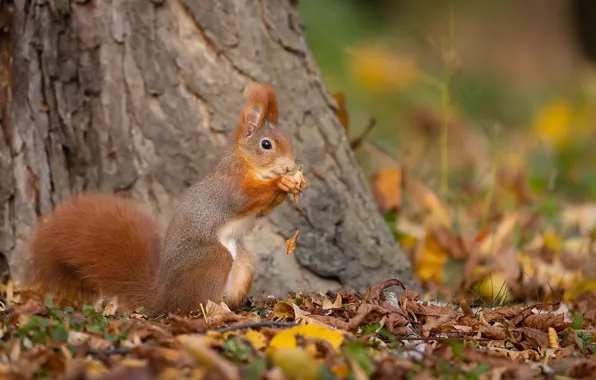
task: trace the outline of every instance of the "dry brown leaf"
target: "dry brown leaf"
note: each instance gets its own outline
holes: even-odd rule
[[[345,131],[347,136],[350,137],[350,127],[349,123],[350,119],[349,114],[347,110],[346,103],[346,98],[345,94],[340,92],[333,93],[333,96],[338,104],[338,108],[333,110],[334,111]]]
[[[282,320],[293,319],[295,318],[294,310],[291,304],[287,302],[283,301],[279,301],[274,307],[274,317]]]
[[[483,326],[478,330],[482,335],[482,337],[492,339],[499,340],[503,340],[507,338],[507,336],[505,328],[501,327],[487,326]]]
[[[534,328],[526,327],[520,327],[511,331],[517,332],[521,332],[526,341],[532,345],[531,349],[532,348],[549,348],[549,338],[547,333]]]
[[[545,314],[534,314],[530,315],[522,321],[520,325],[526,327],[531,327],[542,331],[547,332],[549,328],[553,328],[557,331],[561,331],[565,329],[569,324],[565,322],[563,314],[543,313]]]
[[[443,226],[450,228],[452,222],[451,219],[451,213],[447,206],[438,198],[434,192],[419,182],[409,178],[407,182],[408,194],[412,195],[412,199],[420,205],[426,211],[425,224],[430,227],[439,226]]]
[[[400,168],[389,168],[387,169],[383,169],[372,175],[371,179],[372,191],[373,197],[383,213],[392,211],[396,211],[401,207],[402,197],[401,185],[402,183],[402,174]]]
[[[333,306],[334,309],[339,309],[342,307],[343,303],[342,297],[341,294],[338,293],[334,302],[332,306]]]
[[[333,303],[327,298],[325,298],[322,302],[321,306],[323,310],[329,310],[334,308]]]
[[[528,317],[533,314],[533,306],[529,306],[531,307],[527,307],[522,310],[510,320],[511,324],[515,325],[516,326],[520,325],[522,321]]]
[[[286,251],[288,255],[294,252],[296,248],[298,235],[299,235],[299,230],[296,230],[294,236],[286,241]]]
[[[493,322],[502,320],[503,318],[508,319],[513,317],[519,314],[523,310],[519,307],[513,306],[507,306],[509,307],[504,307],[484,312],[484,317],[489,323],[493,323]]]
[[[438,317],[427,318],[426,323],[422,326],[423,330],[424,336],[428,336],[430,331],[444,324],[448,324],[456,319],[457,315],[453,314],[445,314]]]
[[[294,202],[297,209],[302,212],[304,211],[299,204],[298,201],[301,194],[304,191],[309,187],[309,182],[304,175],[302,166],[299,166],[297,171],[295,172],[293,176],[295,180],[299,180],[300,181],[298,186],[295,192],[292,193],[294,198]]]

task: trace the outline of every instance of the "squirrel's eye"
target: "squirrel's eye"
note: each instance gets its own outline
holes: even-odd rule
[[[263,149],[270,150],[272,147],[272,145],[270,141],[266,139],[264,140],[262,140],[261,145]]]

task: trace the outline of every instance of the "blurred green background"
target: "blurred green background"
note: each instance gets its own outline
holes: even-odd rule
[[[331,91],[345,95],[349,117],[349,134],[353,139],[362,133],[373,116],[378,122],[365,144],[356,150],[357,158],[367,175],[397,163],[439,190],[444,164],[448,169],[448,192],[443,194],[448,201],[462,198],[462,189],[486,186],[487,177],[497,169],[517,172],[533,194],[554,196],[571,201],[586,201],[596,196],[595,133],[594,111],[596,84],[593,65],[589,59],[593,53],[596,20],[593,1],[541,0],[508,1],[370,0],[300,0],[299,5],[309,46]],[[442,135],[444,119],[448,121],[446,135]],[[442,143],[448,155],[443,156]]]

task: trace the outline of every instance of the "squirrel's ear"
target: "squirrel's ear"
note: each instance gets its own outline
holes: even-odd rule
[[[255,106],[245,111],[243,119],[241,125],[241,136],[245,138],[251,136],[258,127],[261,117],[262,111],[260,107]]]

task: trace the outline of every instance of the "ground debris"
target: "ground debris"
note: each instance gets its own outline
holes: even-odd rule
[[[296,378],[319,379],[486,378],[551,378],[556,375],[585,379],[595,368],[593,357],[596,347],[592,322],[585,320],[578,310],[590,311],[596,308],[596,297],[586,294],[560,312],[543,305],[511,305],[495,308],[471,308],[465,302],[441,304],[422,301],[417,293],[404,289],[394,306],[385,299],[387,288],[396,285],[403,289],[403,285],[396,279],[385,279],[372,286],[362,295],[350,292],[322,295],[291,294],[282,301],[271,297],[251,299],[242,311],[230,312],[224,304],[208,303],[204,314],[188,316],[171,315],[152,320],[140,314],[106,316],[87,306],[81,310],[53,308],[50,303],[30,299],[5,309],[1,315],[0,378],[90,378],[115,379],[126,378],[155,379],[159,378],[284,379]]]

